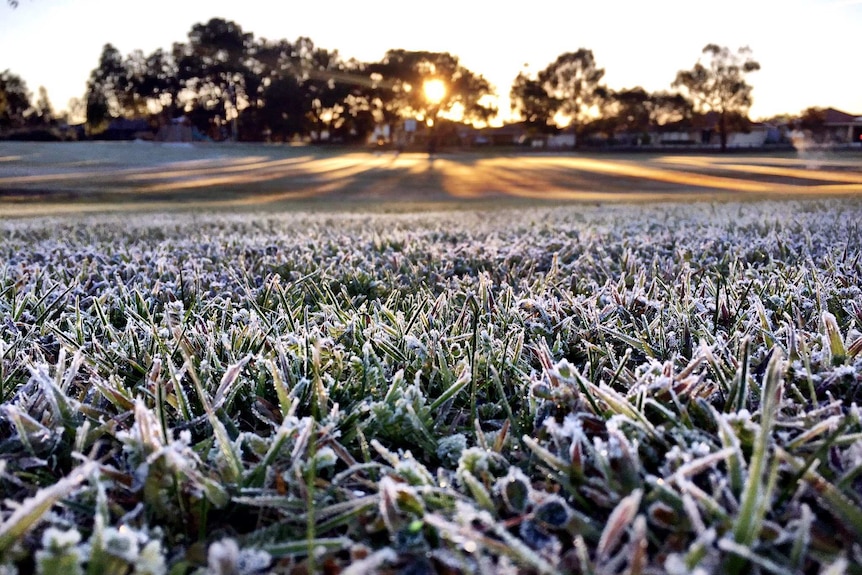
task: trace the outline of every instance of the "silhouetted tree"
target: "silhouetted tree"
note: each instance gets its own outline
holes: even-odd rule
[[[252,66],[259,79],[258,94],[258,108],[250,114],[242,114],[243,126],[258,133],[262,140],[267,133],[273,141],[286,141],[297,135],[302,133],[304,116],[301,77],[294,65],[292,44],[286,40],[270,41],[263,38],[253,42],[253,50]]]
[[[800,129],[808,130],[815,134],[821,133],[825,127],[827,110],[820,107],[809,107],[802,111],[799,116],[797,124]]]
[[[647,102],[645,103],[649,111],[650,123],[654,126],[660,126],[669,124],[690,122],[693,116],[693,104],[679,93],[671,93],[664,91],[651,93]]]
[[[721,47],[715,44],[707,44],[702,52],[706,57],[706,63],[698,61],[692,69],[679,71],[673,84],[674,87],[681,88],[693,103],[696,110],[701,113],[714,112],[719,115],[718,126],[722,151],[726,150],[729,130],[747,119],[748,111],[752,103],[752,87],[746,82],[746,75],[760,69],[760,64],[751,57],[751,50],[747,47],[740,48],[735,53],[726,47]]]
[[[640,87],[618,91],[608,90],[600,86],[595,92],[595,100],[592,111],[594,117],[582,128],[582,133],[604,133],[609,140],[614,140],[617,135],[623,133],[628,134],[645,133],[649,130],[650,122],[648,107],[650,96],[644,89]]]
[[[649,132],[667,124],[690,124],[693,114],[691,103],[681,95],[664,92],[649,93],[641,87],[613,91],[600,86],[596,89],[594,103],[591,112],[592,119],[583,127],[582,132],[585,136],[598,133],[604,133],[609,140],[614,140],[621,134],[626,134],[629,142],[636,138],[642,141],[648,141]]]
[[[538,74],[538,80],[544,88],[549,97],[559,102],[559,107],[554,111],[569,118],[577,136],[581,136],[585,127],[591,120],[593,107],[597,105],[600,99],[605,93],[600,83],[604,75],[604,69],[598,68],[591,50],[582,48],[574,52],[570,52],[562,54]],[[581,138],[576,137],[576,145]]]
[[[39,95],[34,108],[34,116],[38,118],[38,122],[48,126],[54,123],[54,111],[46,90],[45,86],[40,86],[38,91]]]
[[[331,52],[338,58],[324,71],[326,81],[320,92],[326,96],[322,101],[324,105],[323,117],[328,118],[326,128],[336,141],[364,141],[373,130],[377,119],[382,119],[381,105],[373,82],[369,82],[367,65],[353,59],[343,61],[335,52]]]
[[[123,116],[128,86],[126,69],[122,55],[111,43],[104,44],[98,66],[92,70],[87,86],[85,97],[86,105],[86,129],[89,134],[97,134],[105,130],[112,119]]]
[[[268,82],[263,92],[264,104],[260,112],[260,120],[265,129],[270,131],[272,139],[279,141],[288,141],[294,136],[304,134],[304,120],[303,91],[297,78],[291,74],[274,78]]]
[[[549,133],[556,129],[553,123],[553,117],[562,102],[549,95],[540,81],[522,72],[515,78],[510,93],[510,97],[512,110],[520,115],[531,130],[540,133]]]
[[[19,128],[24,126],[31,111],[30,94],[23,79],[7,69],[0,74],[0,129],[10,129]]]
[[[612,97],[616,105],[615,114],[617,130],[629,132],[648,132],[651,122],[649,105],[651,97],[643,88],[637,87],[613,92]]]
[[[147,104],[147,110],[157,114],[162,118],[162,122],[166,122],[181,113],[181,104],[179,98],[179,94],[182,88],[178,75],[178,67],[173,54],[161,49],[157,49],[146,57],[143,67],[134,77],[133,84],[138,97],[144,99]]]
[[[252,61],[258,82],[259,108],[250,115],[246,109],[241,117],[244,125],[253,126],[261,135],[267,131],[274,140],[285,140],[297,135],[310,135],[319,140],[325,132],[333,139],[348,140],[362,139],[372,130],[375,122],[373,110],[379,106],[375,101],[374,87],[363,64],[354,60],[343,60],[337,52],[316,46],[310,38],[302,37],[291,43],[284,40],[273,42],[264,40],[255,43]]]
[[[314,45],[310,38],[302,37],[294,43],[291,58],[292,65],[300,80],[305,120],[305,132],[312,135],[319,142],[324,132],[331,134],[344,122],[343,116],[345,109],[343,102],[349,92],[350,86],[342,80],[347,74],[347,67],[336,51],[331,51]]]
[[[237,23],[214,17],[205,24],[195,24],[188,35],[190,41],[186,44],[175,44],[174,51],[180,85],[191,95],[185,103],[185,108],[202,131],[219,130],[239,114],[240,109],[249,105],[252,101],[246,87],[246,80],[251,74],[246,65],[253,38],[252,33],[245,33]]]
[[[464,120],[471,122],[485,122],[495,115],[497,110],[485,98],[493,94],[492,86],[483,76],[478,75],[461,65],[457,57],[445,52],[411,51],[397,49],[388,51],[381,62],[369,66],[367,71],[379,79],[379,96],[386,109],[403,116],[429,117],[439,113],[453,112],[456,107],[462,111]],[[446,86],[446,91],[439,103],[430,103],[423,91],[425,80],[440,79]]]

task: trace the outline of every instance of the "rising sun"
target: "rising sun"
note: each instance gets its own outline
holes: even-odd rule
[[[441,79],[428,79],[423,84],[423,90],[425,97],[428,101],[430,103],[435,105],[440,103],[446,95],[446,85]]]

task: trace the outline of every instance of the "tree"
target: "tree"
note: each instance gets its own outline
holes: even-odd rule
[[[253,42],[253,34],[244,32],[235,22],[214,18],[204,24],[195,24],[188,35],[189,44],[175,44],[174,51],[180,85],[192,95],[185,105],[186,110],[203,132],[213,128],[219,131],[229,122],[237,118],[241,108],[248,106],[257,94],[249,94],[246,81],[252,74],[248,67],[249,52]]]
[[[692,69],[679,71],[672,85],[683,90],[699,113],[714,112],[718,114],[718,126],[722,151],[726,150],[729,130],[746,119],[752,102],[752,88],[747,82],[746,78],[748,74],[760,69],[760,64],[752,58],[750,48],[744,46],[733,53],[728,47],[721,47],[715,44],[707,44],[701,53],[706,56],[706,63],[698,61]]]
[[[315,46],[310,38],[300,37],[294,44],[291,53],[291,65],[300,82],[300,91],[304,116],[305,133],[312,135],[315,140],[320,141],[325,131],[331,136],[344,122],[345,109],[343,102],[350,92],[350,83],[343,81],[348,74],[347,66],[336,51]]]
[[[604,69],[598,68],[591,50],[582,48],[574,52],[570,52],[562,54],[538,74],[538,80],[549,97],[560,103],[555,112],[568,117],[575,130],[576,136],[576,145],[584,131],[584,127],[593,119],[595,107],[606,93],[600,82],[604,75]]]
[[[23,79],[7,69],[0,74],[0,129],[13,129],[23,127],[32,111],[30,102],[31,96]]]
[[[669,124],[682,123],[690,122],[693,116],[693,112],[692,103],[680,94],[661,91],[659,92],[651,93],[646,105],[649,111],[650,124],[654,126],[661,126]]]
[[[178,76],[178,68],[174,55],[159,48],[146,57],[145,61],[141,63],[135,58],[127,59],[127,65],[131,65],[130,60],[134,62],[132,83],[136,97],[146,102],[146,108],[149,112],[161,116],[162,122],[167,122],[181,113],[181,106],[179,95],[182,88]]]
[[[92,72],[88,80],[85,98],[86,104],[86,128],[89,134],[97,134],[105,130],[112,119],[122,116],[127,98],[127,74],[122,55],[112,44],[108,43],[103,46],[98,65]]]
[[[579,145],[586,131],[607,131],[610,126],[607,122],[597,122],[599,113],[610,114],[614,104],[610,92],[600,83],[605,71],[597,67],[591,50],[582,48],[574,52],[563,53],[533,78],[520,72],[512,85],[511,96],[513,108],[535,129],[548,130],[557,123],[555,117],[559,115],[567,117],[576,134],[575,145]]]
[[[638,134],[644,134],[649,130],[650,124],[649,106],[650,96],[643,88],[639,87],[619,91],[607,90],[601,87],[596,90],[597,101],[594,106],[595,116],[581,131],[595,133],[604,133],[610,141],[620,133],[633,135]]]
[[[293,60],[294,46],[286,40],[271,41],[261,38],[253,43],[252,66],[259,80],[257,109],[250,114],[243,114],[243,125],[251,124],[260,138],[268,137],[275,141],[288,141],[293,137],[302,133],[304,115],[301,76],[297,71]]]
[[[292,43],[284,40],[255,42],[252,50],[251,67],[257,87],[257,109],[243,110],[241,125],[259,138],[268,133],[271,139],[286,140],[298,135],[310,135],[319,141],[325,132],[333,139],[344,141],[362,139],[374,128],[373,112],[375,108],[373,84],[363,63],[352,60],[344,61],[336,51],[316,46],[310,38],[301,37]]]
[[[53,107],[48,97],[47,91],[44,86],[39,86],[39,95],[35,107],[35,115],[39,118],[39,122],[46,125],[50,125],[54,123],[55,117]]]
[[[800,129],[810,131],[816,134],[824,131],[827,111],[825,108],[817,107],[809,107],[802,111],[799,116],[797,124]]]
[[[510,97],[512,110],[521,116],[530,130],[540,133],[547,133],[554,130],[553,117],[560,105],[560,101],[550,96],[545,89],[540,81],[520,72],[513,83],[510,93]]]
[[[432,118],[439,114],[460,112],[466,122],[487,122],[497,111],[486,99],[494,93],[490,84],[483,76],[478,75],[461,65],[457,57],[445,52],[411,51],[397,49],[388,51],[382,61],[366,68],[369,75],[378,78],[379,96],[387,109],[399,115]],[[438,103],[430,100],[422,89],[427,80],[441,80],[446,87]]]
[[[293,136],[304,133],[304,122],[303,89],[295,76],[286,75],[273,78],[266,86],[263,92],[264,104],[260,111],[260,120],[265,129],[269,130],[273,141],[289,141]]]

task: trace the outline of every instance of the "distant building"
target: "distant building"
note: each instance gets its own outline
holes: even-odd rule
[[[152,140],[154,137],[154,133],[147,120],[143,119],[137,119],[115,118],[109,124],[107,128],[96,136],[97,139],[110,140],[130,140],[139,139]]]
[[[649,140],[653,145],[668,146],[687,146],[720,147],[719,113],[713,112],[708,113],[696,116],[689,121],[655,127],[649,134]],[[774,127],[768,124],[747,121],[744,129],[732,129],[727,132],[727,148],[744,148],[761,147],[770,142],[776,141],[779,137]]]
[[[862,116],[857,116],[832,108],[825,109],[824,122],[825,137],[827,142],[838,144],[862,144]]]
[[[156,135],[155,140],[162,142],[192,142],[194,138],[191,123],[186,116],[182,116],[174,118],[168,123],[162,126]]]
[[[547,136],[545,140],[547,149],[555,149],[574,148],[577,142],[577,136],[574,127],[569,127],[559,132]]]
[[[772,130],[769,125],[761,123],[750,123],[747,131],[743,132],[737,131],[729,133],[728,138],[728,148],[742,148],[761,147],[766,144],[770,136]]]
[[[528,132],[525,122],[507,124],[497,127],[488,127],[477,130],[473,138],[473,145],[507,146],[524,144],[528,137]]]

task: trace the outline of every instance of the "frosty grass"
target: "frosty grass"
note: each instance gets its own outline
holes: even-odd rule
[[[404,214],[295,213],[224,215],[134,215],[0,221],[0,573],[384,573],[859,573],[862,568],[862,317],[862,201],[594,206]]]

